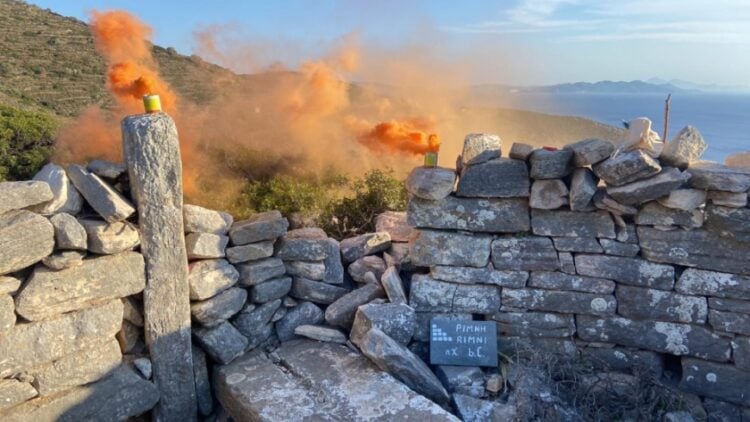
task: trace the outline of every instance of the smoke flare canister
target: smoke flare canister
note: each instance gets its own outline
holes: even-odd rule
[[[144,106],[146,113],[153,113],[162,111],[159,95],[154,94],[144,95],[143,100]]]
[[[424,156],[424,167],[437,167],[438,157],[438,153],[436,152],[426,152]]]

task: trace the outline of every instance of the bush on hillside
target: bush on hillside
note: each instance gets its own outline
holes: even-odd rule
[[[52,154],[56,124],[50,116],[40,113],[24,111],[7,106],[0,105],[0,181],[7,180],[29,180],[42,167]]]

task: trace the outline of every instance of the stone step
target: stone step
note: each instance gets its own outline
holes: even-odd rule
[[[305,340],[296,340],[283,344],[276,352],[280,358],[280,363],[273,363],[265,354],[259,353],[248,354],[218,369],[214,383],[217,398],[235,420],[286,421],[319,420],[323,421],[404,420],[459,421],[454,416],[426,398],[417,394],[386,373],[380,371],[366,358],[343,345]]]

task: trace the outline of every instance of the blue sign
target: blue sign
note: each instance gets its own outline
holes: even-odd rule
[[[497,329],[496,322],[490,321],[476,321],[454,320],[438,317],[434,317],[430,323],[430,364],[468,366],[483,366],[496,367],[498,363],[497,342]]]

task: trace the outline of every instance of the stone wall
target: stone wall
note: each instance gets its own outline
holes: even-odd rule
[[[409,257],[414,266],[430,268],[411,277],[409,302],[421,322],[437,317],[497,320],[499,348],[507,354],[522,346],[555,354],[594,359],[610,370],[630,372],[636,366],[644,366],[657,376],[676,377],[681,390],[702,397],[705,409],[736,408],[736,416],[750,407],[750,213],[747,198],[750,187],[750,170],[696,161],[697,142],[701,142],[688,127],[672,143],[682,144],[683,154],[668,145],[659,160],[639,149],[615,152],[614,144],[600,140],[584,140],[559,150],[535,149],[523,144],[514,144],[507,158],[501,158],[499,139],[488,135],[468,135],[458,171],[444,168],[415,168],[406,183],[411,196],[407,221],[416,228]]]

